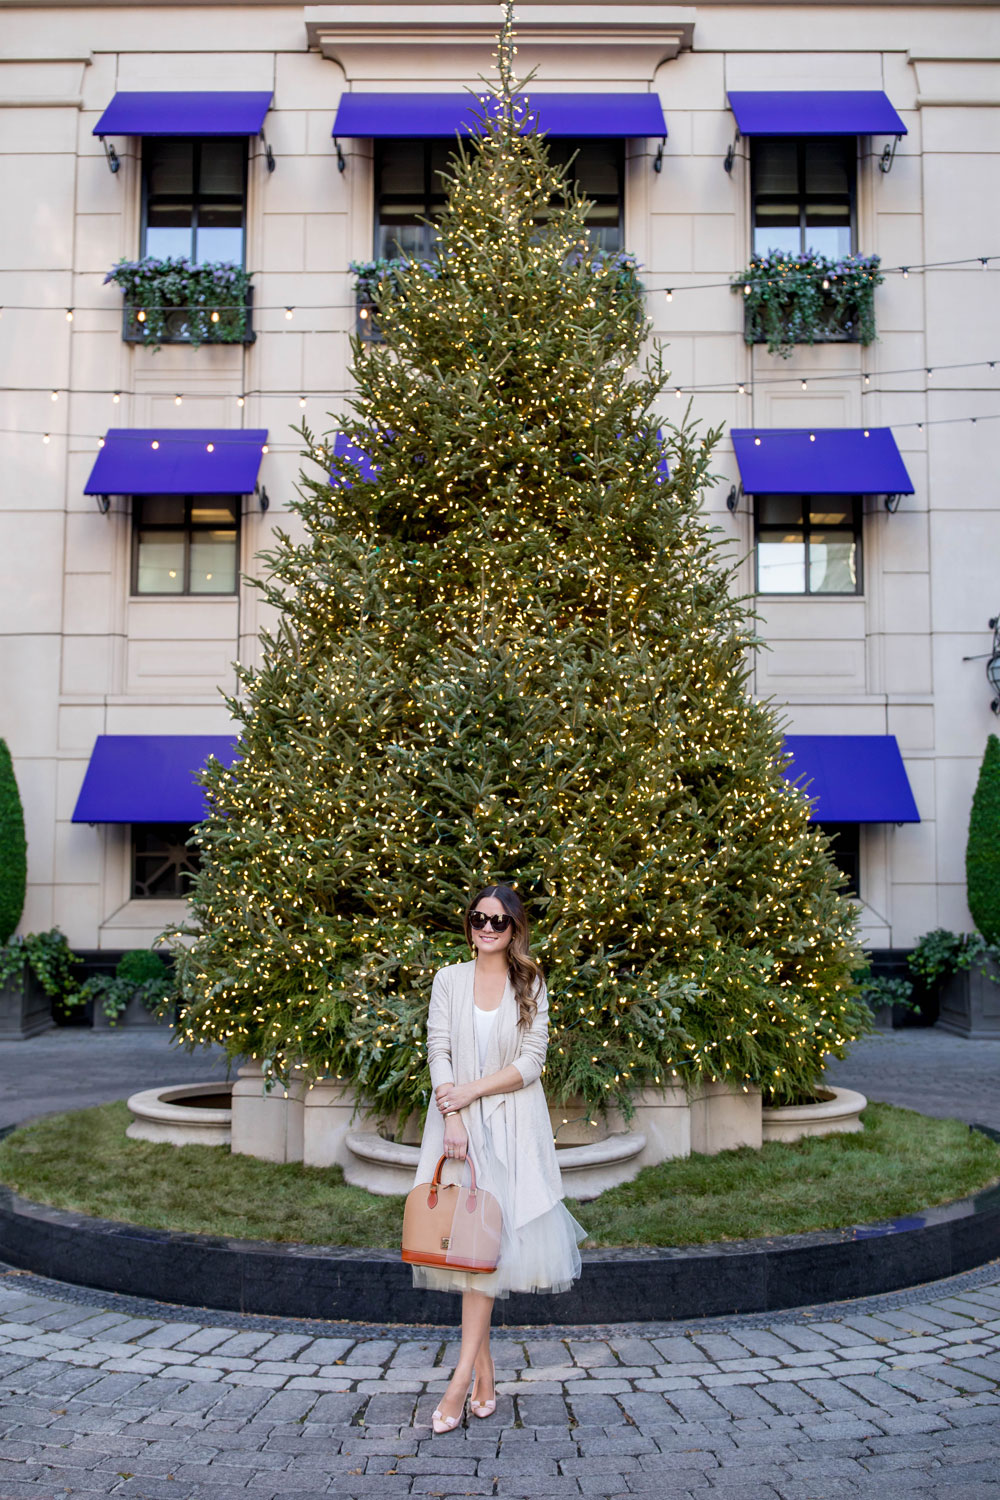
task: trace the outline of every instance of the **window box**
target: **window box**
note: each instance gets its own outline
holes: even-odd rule
[[[105,276],[105,284],[113,281],[122,288],[125,298],[123,317],[123,340],[156,350],[164,343],[187,343],[196,348],[203,343],[251,344],[255,339],[252,319],[253,291],[247,272],[230,263],[193,264],[185,258],[161,260],[148,257],[136,262],[122,261]]]
[[[849,256],[836,260],[813,254],[789,255],[777,250],[753,256],[748,267],[730,282],[733,292],[744,297],[744,339],[747,344],[766,343],[769,351],[787,358],[797,345],[831,341],[851,341],[867,346],[875,340],[874,291],[884,281],[878,256]]]

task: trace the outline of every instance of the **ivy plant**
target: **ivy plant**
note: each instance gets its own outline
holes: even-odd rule
[[[132,328],[141,332],[143,345],[156,352],[167,334],[172,314],[183,313],[184,340],[197,348],[202,342],[239,343],[246,341],[248,326],[247,301],[251,283],[250,275],[241,267],[225,262],[193,264],[189,259],[145,257],[135,261],[122,260],[105,275],[104,283],[114,282],[123,290]]]
[[[21,993],[26,973],[29,969],[43,991],[52,998],[59,998],[66,1004],[72,1003],[78,988],[71,966],[79,960],[71,950],[64,934],[57,927],[43,933],[14,936],[0,947],[0,989],[6,988]]]
[[[930,987],[956,973],[969,970],[977,963],[983,974],[1000,984],[1000,972],[996,969],[1000,961],[1000,947],[990,943],[978,932],[959,934],[940,928],[923,935],[907,960],[910,971]]]
[[[153,1012],[162,1011],[175,991],[171,972],[162,958],[152,950],[130,950],[121,957],[113,975],[96,974],[84,982],[69,1003],[73,1005],[80,1005],[91,999],[100,1005],[111,1026],[115,1026],[130,1001],[137,997],[147,1009]]]
[[[884,280],[878,256],[849,256],[833,259],[809,251],[796,256],[773,250],[752,256],[749,266],[731,280],[731,290],[744,298],[745,321],[744,338],[746,343],[767,342],[768,352],[788,358],[797,344],[812,344],[830,333],[843,333],[865,346],[876,339],[874,291]]]

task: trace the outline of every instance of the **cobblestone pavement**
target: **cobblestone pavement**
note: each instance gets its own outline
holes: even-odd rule
[[[826,1076],[835,1084],[855,1088],[870,1098],[911,1108],[932,1116],[956,1118],[1000,1129],[1000,1040],[972,1040],[933,1028],[911,1028],[875,1033],[854,1045],[845,1060],[830,1060]]]
[[[1000,1265],[914,1291],[790,1313],[689,1324],[498,1330],[494,1340],[499,1398],[497,1415],[434,1438],[428,1422],[455,1358],[454,1329],[311,1324],[187,1310],[74,1289],[0,1269],[0,1498],[10,1500],[113,1495],[145,1500],[311,1500],[315,1497],[419,1496],[434,1497],[663,1497],[672,1500],[823,1500],[852,1496],[881,1500],[995,1500],[1000,1477]]]

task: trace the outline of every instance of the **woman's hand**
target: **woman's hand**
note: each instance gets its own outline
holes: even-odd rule
[[[446,1083],[438,1086],[435,1092],[435,1097],[439,1110],[443,1113],[449,1110],[461,1110],[470,1106],[479,1097],[475,1087],[472,1083],[461,1085],[454,1083]]]
[[[464,1161],[467,1155],[469,1142],[468,1131],[458,1115],[448,1117],[445,1121],[444,1136],[444,1154],[451,1158]]]

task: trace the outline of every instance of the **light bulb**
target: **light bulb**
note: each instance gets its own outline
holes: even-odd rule
[[[48,432],[43,435],[43,443],[47,445],[50,444],[51,436]]]
[[[67,308],[65,316],[66,316],[66,321],[72,322],[74,318],[74,310],[71,308]]]
[[[215,451],[215,445],[212,443],[208,443],[206,446],[206,452],[211,453]]]
[[[113,404],[119,404],[121,397],[121,393],[117,391],[113,393],[112,398]]]
[[[290,321],[292,319],[294,310],[292,307],[289,306],[285,308],[285,319]]]
[[[673,294],[672,289],[667,289],[666,296],[667,302],[672,302]]]
[[[806,379],[801,380],[801,388],[805,391],[808,387],[808,383]]]
[[[182,395],[178,393],[174,397],[175,406],[181,406],[183,400]]]
[[[146,320],[146,315],[145,310],[141,309],[137,312],[136,316],[139,323],[144,323]]]
[[[741,383],[738,387],[738,392],[741,396],[745,394],[745,385]]]
[[[220,317],[218,310],[213,310],[211,314],[211,321],[214,323],[219,323]]]
[[[57,390],[52,390],[50,397],[51,401],[56,402],[59,398],[59,394]]]
[[[304,395],[300,397],[299,403],[300,409],[304,409],[306,406],[306,398]]]
[[[262,454],[267,454],[269,451],[269,444],[263,444],[261,450]]]
[[[158,440],[153,440],[150,447],[154,450],[158,450],[160,445]]]
[[[241,395],[237,397],[237,406],[242,409],[245,405],[245,397]]]

